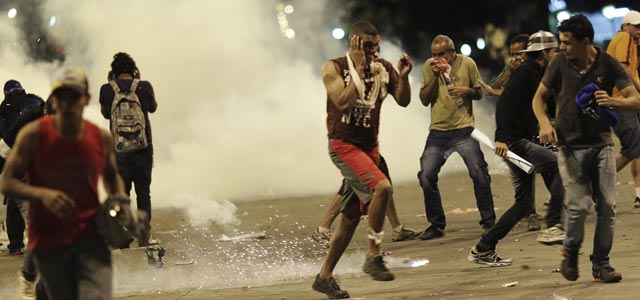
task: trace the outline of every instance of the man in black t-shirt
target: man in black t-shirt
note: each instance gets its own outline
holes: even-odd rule
[[[640,105],[640,96],[621,65],[617,60],[593,45],[594,31],[592,25],[584,15],[578,14],[562,22],[559,28],[562,53],[556,55],[546,70],[533,100],[533,108],[540,125],[540,139],[545,143],[558,143],[558,165],[567,199],[566,237],[563,246],[563,259],[560,269],[561,274],[568,280],[575,281],[578,277],[578,255],[584,236],[584,223],[591,207],[595,203],[597,215],[593,249],[590,259],[592,263],[592,273],[595,280],[606,282],[619,282],[622,276],[611,266],[609,256],[612,246],[615,223],[616,167],[610,126],[614,125],[608,122],[604,110],[613,107],[624,109],[637,109]],[[589,110],[582,110],[575,101],[579,91],[594,83],[598,90],[592,93],[593,103],[599,105]],[[544,100],[550,93],[555,93],[557,104],[555,129],[551,124],[544,110]],[[625,98],[610,98],[614,86],[618,88]]]

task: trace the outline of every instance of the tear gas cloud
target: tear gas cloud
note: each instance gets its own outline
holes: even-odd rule
[[[328,157],[325,122],[326,112],[326,94],[319,75],[322,61],[344,55],[347,43],[331,39],[331,30],[320,16],[329,14],[326,1],[295,2],[295,12],[288,16],[289,24],[296,32],[296,38],[290,41],[280,33],[276,16],[275,1],[209,1],[199,0],[179,2],[167,0],[115,1],[106,2],[60,0],[44,2],[44,16],[57,15],[57,25],[49,31],[64,48],[67,66],[80,66],[88,72],[93,97],[85,116],[107,129],[108,122],[99,115],[98,95],[100,86],[105,83],[113,55],[118,52],[127,52],[135,59],[144,80],[148,80],[153,84],[159,105],[157,112],[151,115],[155,156],[152,190],[153,207],[173,206],[183,198],[174,196],[185,192],[204,195],[211,199],[256,199],[328,193],[336,191],[342,178]],[[401,108],[388,96],[382,112],[380,132],[381,152],[387,159],[394,182],[417,181],[418,162],[428,130],[429,109],[421,105],[418,96],[420,86],[422,61],[415,60],[411,76],[412,102],[408,108]],[[32,63],[21,54],[25,43],[20,41],[12,21],[0,17],[0,34],[17,42],[0,45],[0,79],[19,79],[28,90],[44,97],[48,94],[51,74],[62,66],[52,64]],[[387,38],[383,43],[381,56],[396,65],[402,51]],[[461,159],[457,158],[445,166],[445,171],[463,167]]]

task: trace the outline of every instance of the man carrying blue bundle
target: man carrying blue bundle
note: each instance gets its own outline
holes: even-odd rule
[[[591,207],[595,202],[597,217],[593,249],[590,259],[592,263],[592,273],[595,280],[609,283],[621,281],[622,275],[611,266],[609,256],[612,246],[615,222],[616,167],[610,125],[599,112],[584,113],[576,101],[577,93],[588,84],[593,83],[599,88],[593,93],[596,104],[602,107],[636,110],[640,107],[640,96],[621,65],[616,59],[593,45],[594,31],[590,21],[581,13],[562,22],[559,27],[561,52],[551,62],[544,75],[533,99],[533,109],[540,126],[540,140],[545,143],[558,143],[558,166],[567,197],[566,237],[563,244],[563,260],[560,267],[560,272],[567,280],[574,281],[578,279],[578,255],[584,236],[584,222]],[[545,112],[545,98],[555,92],[557,104],[555,129],[551,124]],[[611,98],[610,95],[615,85],[625,98]]]

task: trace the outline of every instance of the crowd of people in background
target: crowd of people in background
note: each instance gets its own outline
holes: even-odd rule
[[[377,56],[380,39],[376,26],[367,21],[360,21],[351,26],[349,49],[345,56],[326,61],[322,68],[322,77],[327,93],[327,125],[330,158],[343,175],[343,183],[321,225],[313,232],[312,237],[330,248],[324,263],[312,285],[313,289],[334,299],[351,297],[331,274],[352,236],[362,214],[369,214],[367,236],[370,248],[362,270],[378,281],[395,280],[379,251],[383,235],[382,226],[385,212],[392,222],[394,242],[417,238],[424,240],[444,238],[446,223],[438,182],[438,174],[450,155],[456,152],[462,157],[472,181],[482,229],[480,240],[469,250],[469,262],[497,267],[512,265],[514,259],[499,257],[495,247],[521,220],[527,219],[529,230],[540,231],[536,241],[546,245],[563,244],[559,272],[570,282],[578,279],[578,254],[583,240],[586,215],[594,204],[597,214],[594,246],[590,256],[593,280],[609,283],[621,281],[622,275],[610,263],[616,212],[616,172],[630,163],[636,187],[635,207],[640,207],[639,171],[635,165],[639,157],[640,129],[640,82],[638,78],[638,53],[640,34],[640,12],[631,11],[623,17],[621,29],[605,51],[594,45],[594,30],[590,21],[580,13],[560,23],[558,37],[547,31],[516,35],[511,41],[509,62],[491,85],[484,83],[473,59],[456,53],[454,41],[446,35],[438,35],[431,42],[431,56],[423,65],[419,99],[431,112],[429,132],[420,162],[418,178],[423,194],[428,227],[420,233],[401,225],[396,214],[388,169],[378,150],[379,115],[382,102],[389,93],[404,108],[411,100],[403,96],[411,90],[406,77],[413,67],[410,58],[404,53],[395,68],[387,61]],[[514,189],[514,204],[496,221],[488,167],[475,135],[473,101],[483,99],[483,88],[488,95],[498,96],[496,108],[495,154],[506,159]],[[535,174],[540,174],[550,194],[547,213],[541,226],[535,207]],[[612,128],[620,140],[622,151],[616,155],[613,149]],[[329,228],[339,211],[343,215],[335,234]],[[514,156],[528,164],[529,169],[511,160]]]
[[[469,262],[497,267],[512,265],[514,259],[501,257],[496,253],[497,244],[523,219],[528,221],[528,230],[539,231],[536,241],[546,245],[563,244],[559,271],[568,281],[578,280],[578,254],[584,238],[585,218],[594,203],[597,214],[594,246],[590,256],[593,279],[607,283],[621,281],[622,275],[610,263],[616,215],[616,173],[629,163],[636,189],[633,205],[640,209],[640,81],[638,77],[640,13],[632,10],[623,18],[622,27],[605,51],[594,45],[594,27],[584,15],[578,14],[560,23],[558,37],[547,31],[516,35],[510,42],[510,60],[490,85],[484,82],[473,59],[457,53],[453,39],[439,34],[431,42],[431,57],[424,61],[419,96],[422,105],[430,108],[430,124],[417,175],[423,194],[427,226],[422,232],[405,226],[397,215],[389,169],[379,150],[378,135],[382,102],[390,94],[398,105],[406,108],[412,99],[409,75],[414,67],[410,57],[404,52],[396,65],[378,56],[380,39],[378,29],[369,21],[358,21],[351,27],[347,55],[324,62],[321,73],[327,96],[328,149],[331,160],[343,175],[342,184],[312,238],[328,248],[327,256],[311,287],[333,299],[350,297],[333,276],[333,271],[351,241],[362,216],[366,214],[368,250],[362,269],[376,281],[394,281],[395,276],[386,266],[381,250],[385,216],[391,222],[393,242],[440,239],[446,235],[446,217],[438,184],[440,170],[454,151],[462,157],[472,181],[482,234],[467,256]],[[24,255],[24,265],[17,275],[22,299],[112,299],[112,268],[110,248],[127,248],[135,236],[141,248],[159,243],[151,234],[151,191],[153,148],[150,116],[158,107],[152,83],[141,79],[140,71],[130,54],[115,53],[106,83],[100,87],[99,101],[103,117],[109,120],[109,132],[82,118],[91,97],[87,77],[81,69],[68,69],[54,82],[47,100],[26,92],[21,83],[11,79],[4,84],[4,99],[0,106],[0,163],[3,167],[0,188],[5,197],[9,255]],[[514,190],[514,203],[500,218],[496,216],[487,161],[475,136],[473,102],[483,98],[483,91],[497,97],[494,153],[506,161]],[[102,213],[97,184],[101,178],[110,204],[117,203],[124,215],[111,223]],[[544,219],[536,211],[535,174],[540,174],[550,195]],[[130,189],[135,188],[138,215],[128,210]],[[527,170],[507,159],[514,154],[532,167]],[[612,130],[620,140],[622,150],[616,155],[613,148]],[[126,243],[115,246],[111,235],[123,235]],[[338,214],[343,215],[335,232],[330,229]],[[25,227],[29,240],[26,248],[24,242]]]
[[[26,93],[20,82],[13,80],[6,81],[4,88],[5,98],[0,107],[0,162],[3,166],[0,183],[7,207],[7,228],[9,239],[9,255],[24,255],[23,267],[18,273],[18,294],[21,299],[112,299],[112,269],[110,248],[128,248],[134,237],[138,240],[138,246],[143,247],[158,244],[151,234],[151,204],[150,189],[153,154],[151,127],[148,114],[156,111],[157,104],[153,88],[149,82],[140,79],[140,72],[131,56],[126,53],[117,53],[114,57],[108,77],[108,82],[101,87],[99,100],[103,116],[110,121],[110,131],[103,130],[83,117],[83,112],[91,97],[86,76],[82,70],[75,68],[65,70],[54,82],[46,101],[35,95]],[[129,192],[135,186],[138,213],[133,214],[130,208]],[[100,201],[97,186],[100,178],[108,195],[107,201]],[[25,249],[23,232],[27,228],[28,244]]]

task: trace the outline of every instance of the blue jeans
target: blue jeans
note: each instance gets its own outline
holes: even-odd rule
[[[565,194],[560,175],[558,171],[557,157],[556,153],[540,145],[528,140],[522,139],[509,145],[509,150],[531,163],[534,167],[534,171],[542,176],[546,187],[551,195],[548,213],[546,217],[546,223],[548,227],[561,223],[561,216]],[[510,170],[512,182],[515,190],[515,203],[502,215],[498,221],[481,239],[478,245],[478,251],[494,250],[498,241],[505,237],[518,222],[529,214],[535,206],[535,173],[528,174],[518,167],[507,161],[508,166]]]
[[[491,189],[491,180],[483,154],[477,141],[471,137],[472,127],[465,128],[446,131],[431,130],[427,139],[425,148],[420,160],[421,168],[418,174],[418,178],[423,191],[424,201],[427,218],[432,227],[445,228],[446,222],[440,193],[437,185],[439,172],[450,155],[454,152],[458,152],[461,156],[473,181],[475,197],[481,218],[480,225],[492,226],[496,219]]]
[[[609,254],[612,247],[615,226],[616,186],[616,173],[614,149],[610,146],[572,150],[565,147],[561,148],[558,153],[558,161],[559,169],[567,195],[568,206],[566,226],[566,237],[564,241],[565,254],[577,255],[583,241],[585,219],[591,207],[595,202],[597,215],[593,251],[590,257],[593,265],[605,265],[609,263]]]

